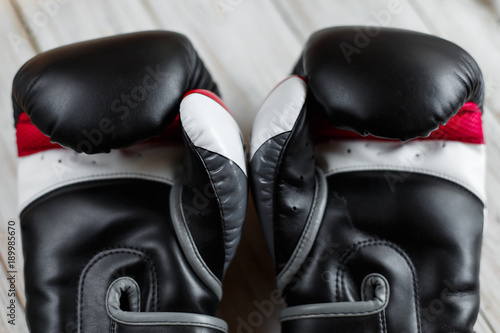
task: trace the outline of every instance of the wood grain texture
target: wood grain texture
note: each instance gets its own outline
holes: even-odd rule
[[[2,287],[6,286],[7,256],[7,224],[9,220],[16,220],[17,244],[16,248],[17,258],[16,262],[17,270],[16,289],[19,307],[17,315],[19,324],[15,329],[22,329],[18,332],[27,332],[22,330],[24,318],[23,309],[25,302],[23,282],[23,261],[21,253],[22,247],[19,226],[17,219],[17,152],[15,146],[15,133],[11,114],[12,106],[10,97],[12,80],[19,67],[35,54],[31,42],[32,38],[27,32],[15,9],[10,2],[2,1],[0,5],[0,44],[2,48],[0,52],[0,160],[0,259],[1,266],[0,277]],[[9,300],[5,291],[9,289],[3,289],[0,293],[1,318],[0,322],[7,328],[4,306]]]
[[[248,143],[252,122],[259,105],[273,86],[289,73],[309,35],[314,31],[328,26],[358,24],[364,25],[380,22],[385,25],[432,33],[451,40],[463,47],[477,59],[485,75],[487,86],[485,125],[488,158],[487,171],[488,216],[484,242],[481,275],[481,312],[476,328],[479,333],[500,331],[500,255],[500,169],[500,65],[500,40],[499,15],[492,10],[494,1],[478,0],[401,1],[397,13],[384,16],[390,9],[388,0],[357,1],[341,0],[315,0],[313,5],[308,0],[170,0],[166,1],[158,0],[62,0],[58,2],[49,0],[0,0],[0,89],[0,236],[0,308],[8,301],[6,276],[6,221],[16,217],[16,161],[15,138],[11,117],[10,84],[17,69],[34,54],[69,43],[127,32],[156,29],[174,30],[186,34],[191,40],[219,85],[224,101],[235,116]],[[243,322],[250,325],[253,332],[280,332],[276,314],[283,304],[272,304],[272,314],[266,314],[259,310],[261,304],[269,304],[276,287],[274,281],[275,274],[252,203],[250,203],[241,243],[234,261],[225,280],[224,296],[218,315],[228,321],[232,331],[237,333]],[[24,295],[21,278],[17,286],[19,301],[17,326],[8,325],[3,310],[0,316],[0,333],[27,333],[23,318]],[[21,251],[18,245],[18,264],[22,264]]]

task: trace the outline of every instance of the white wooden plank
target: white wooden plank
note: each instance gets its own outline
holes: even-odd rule
[[[156,0],[141,2],[133,0],[83,1],[72,0],[50,12],[43,8],[35,0],[17,0],[20,10],[34,33],[34,44],[43,50],[82,40],[131,31],[159,28],[183,32],[191,39],[219,84],[225,101],[239,122],[247,139],[252,121],[259,104],[273,85],[289,72],[299,55],[301,47],[311,32],[327,26],[351,24],[369,24],[378,18],[376,14],[388,10],[388,1],[379,0],[375,1],[317,0],[312,7],[310,1],[298,0],[276,0],[271,4],[263,0],[255,1],[236,0],[184,1],[164,1]],[[256,306],[244,307],[237,303],[266,299],[273,288],[269,258],[263,246],[256,246],[262,239],[254,212],[251,208],[243,240],[234,265],[227,277],[233,282],[225,297],[220,312],[237,327],[237,313],[244,319]],[[498,285],[498,255],[500,240],[491,234],[500,235],[498,228],[500,203],[491,201],[497,198],[500,183],[497,168],[500,157],[500,145],[496,138],[499,128],[494,119],[486,125],[488,144],[488,166],[489,224],[484,243],[483,262],[481,274],[483,303],[477,330],[481,332],[489,332],[498,327],[498,313],[500,308],[494,287]],[[441,0],[437,5],[428,1],[423,1],[418,4],[402,2],[403,10],[397,14],[392,14],[388,25],[422,31],[439,32],[434,25],[429,25],[429,16],[434,20],[444,12]],[[11,180],[15,174],[13,132],[11,128],[1,132],[6,138],[0,138],[0,152],[8,151],[7,167],[0,166],[0,171],[10,169],[10,174],[0,176],[0,185],[15,191],[15,183]],[[0,6],[0,28],[4,31],[22,31],[11,8],[6,4],[7,12]],[[493,95],[499,95],[496,82],[500,82],[496,74],[489,80],[494,83],[489,85],[488,104],[497,110]],[[10,55],[17,61],[22,59],[11,72],[34,53],[29,42],[19,46],[28,50],[20,55],[15,52]],[[275,315],[254,332],[277,331]],[[439,23],[439,29],[459,29],[459,23],[447,18]],[[7,93],[0,93],[0,106],[10,110],[10,98]],[[12,79],[13,73],[1,74],[0,89]],[[0,195],[0,209],[12,202],[14,195],[4,201]],[[235,280],[236,274],[242,275],[252,277],[245,282]],[[473,2],[466,11],[475,14],[477,5]],[[10,114],[0,113],[1,127]],[[45,22],[35,20],[44,13],[49,17]],[[255,280],[260,273],[265,275],[257,285]],[[482,20],[482,14],[478,14],[474,24]],[[446,5],[457,6],[457,1],[449,1]],[[463,39],[469,42],[475,35],[470,35]],[[427,11],[437,11],[432,17]],[[464,30],[468,25],[460,23]],[[494,31],[480,36],[489,36]],[[0,61],[5,56],[2,50]],[[446,22],[454,22],[446,27]]]
[[[353,25],[363,25],[385,26],[416,30],[417,31],[427,32],[427,28],[418,15],[413,9],[407,1],[401,0],[390,1],[386,0],[364,1],[359,1],[339,0],[335,1],[327,0],[316,0],[313,5],[310,1],[298,0],[273,0],[273,2],[280,10],[286,21],[303,43],[307,40],[310,34],[321,29],[334,26]]]
[[[0,278],[4,286],[5,270],[7,266],[7,222],[12,219],[17,220],[17,172],[16,168],[17,152],[15,146],[15,137],[13,124],[11,95],[12,80],[19,67],[28,59],[34,55],[32,40],[26,32],[13,7],[10,2],[4,1],[0,3],[0,42],[3,46],[0,55],[0,100],[0,157],[0,189],[0,249],[1,269]],[[24,290],[22,247],[19,226],[16,222],[16,239],[17,243],[16,250],[17,277],[16,282],[16,295],[18,299],[18,329],[11,332],[19,332],[23,331],[24,320],[23,309],[25,301]],[[7,299],[4,288],[0,293],[2,306]]]
[[[494,333],[496,332],[489,323],[486,322],[482,315],[481,314],[478,318],[475,328],[477,332],[486,333]]]
[[[218,83],[224,100],[239,123],[246,138],[248,139],[252,122],[259,105],[272,87],[291,71],[293,64],[299,56],[301,45],[290,32],[282,18],[269,2],[261,0],[246,1],[240,0],[235,1],[217,0],[201,2],[192,0],[188,1],[167,2],[158,0],[147,1],[162,29],[179,31],[185,34],[191,39]]]
[[[7,306],[11,306],[10,303],[13,298],[9,296],[12,290],[10,284],[9,280],[7,280],[7,276],[9,276],[3,266],[0,266],[0,303],[2,310],[0,317],[0,332],[5,333],[27,333],[28,331],[26,324],[25,317],[24,309],[16,300],[14,304],[14,317],[10,317],[11,309],[7,310]]]
[[[500,133],[500,125],[496,117],[486,108],[484,119],[484,124],[487,146],[487,178],[486,182],[487,200],[487,210],[485,232],[485,236],[483,242],[483,247],[481,267],[481,320],[492,329],[500,329],[500,292],[498,288],[500,284],[500,257],[498,254],[500,251],[500,200],[498,196],[500,192],[500,175],[498,167],[500,164],[500,139],[497,134]]]
[[[495,13],[481,1],[453,0],[419,1],[411,0],[411,4],[424,20],[429,29],[438,36],[451,40],[465,49],[476,59],[484,74],[486,83],[486,103],[495,116],[500,120],[500,68],[498,64],[500,57],[500,21]]]
[[[133,0],[112,0],[100,1],[96,0],[88,1],[75,0],[69,1],[50,1],[20,0],[16,2],[26,23],[39,46],[40,51],[45,51],[63,45],[80,41],[140,30],[153,29],[153,24],[141,2]],[[44,6],[43,3],[51,3],[51,6]]]

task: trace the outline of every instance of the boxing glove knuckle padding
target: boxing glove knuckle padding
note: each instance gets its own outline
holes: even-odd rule
[[[238,244],[245,212],[247,191],[245,161],[240,132],[235,122],[216,95],[218,89],[185,36],[168,32],[146,32],[101,39],[67,46],[38,55],[20,69],[13,83],[13,100],[18,142],[20,203],[27,300],[26,313],[31,332],[65,332],[69,329],[81,332],[227,332],[227,324],[213,315],[222,295],[221,282]]]
[[[250,161],[252,190],[264,232],[278,271],[277,283],[289,305],[281,314],[283,332],[472,332],[479,308],[479,264],[483,222],[484,192],[484,144],[481,121],[483,86],[481,73],[473,59],[462,49],[451,43],[429,35],[401,30],[385,29],[347,63],[338,45],[352,42],[356,31],[351,26],[321,30],[311,37],[291,77],[278,84],[262,104],[253,126],[250,150]],[[439,301],[439,312],[433,306]]]

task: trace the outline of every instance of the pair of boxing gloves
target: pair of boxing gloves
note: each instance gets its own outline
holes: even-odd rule
[[[247,193],[250,186],[267,243],[277,269],[277,284],[288,306],[280,314],[283,332],[472,332],[479,309],[479,267],[484,205],[484,144],[481,119],[483,83],[479,68],[469,54],[451,42],[420,33],[385,28],[362,49],[355,44],[359,28],[342,27],[322,30],[311,36],[291,76],[279,83],[262,104],[253,126],[248,163],[239,128],[219,97],[216,85],[187,38],[172,32],[143,32],[79,43],[48,51],[29,60],[15,76],[12,93],[19,155],[19,197],[25,267],[27,321],[32,333],[93,332],[227,332],[226,323],[214,315],[222,295],[222,281],[239,243],[247,202]]]

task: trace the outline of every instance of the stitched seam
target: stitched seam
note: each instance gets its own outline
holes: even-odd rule
[[[357,312],[317,312],[305,314],[294,315],[282,316],[281,319],[296,318],[294,319],[308,317],[326,316],[328,315],[331,316],[352,315],[372,315],[377,313],[383,308],[386,303],[387,305],[388,299],[383,305],[375,309],[365,311]],[[386,290],[386,300],[388,297],[388,293]]]
[[[279,131],[271,137],[266,140],[260,144],[257,148],[253,150],[254,152],[250,157],[250,163],[255,155],[255,154],[265,143],[283,134],[283,133],[290,132],[293,130],[294,126],[289,130],[285,129],[280,123],[279,126]],[[298,75],[290,75],[275,85],[271,91],[268,94],[264,100],[261,104],[262,106],[278,87],[283,83],[293,77],[299,77]],[[301,109],[297,118],[300,117],[300,113],[304,107],[306,103],[307,93],[307,86],[306,88],[305,95],[303,99],[299,99],[302,104],[302,105]],[[295,95],[293,98],[294,102],[296,100]],[[304,79],[300,77],[302,81]],[[252,148],[252,146],[250,150],[251,152]]]
[[[343,277],[345,269],[345,265],[350,259],[358,250],[371,245],[378,246],[387,246],[394,249],[398,254],[402,254],[397,247],[390,243],[385,241],[375,240],[367,240],[360,243],[354,244],[348,249],[346,251],[342,257],[339,263],[339,268],[336,273],[337,281],[336,285],[338,290],[337,291],[338,294],[337,301],[341,303],[343,296],[343,290],[345,290],[345,281]],[[407,260],[403,254],[402,256],[405,260],[411,269],[413,269],[413,267]],[[340,283],[342,283],[342,288],[340,287]],[[414,277],[414,273],[412,270],[412,274]]]
[[[363,291],[363,300],[366,301],[368,300],[367,294],[367,290],[368,288],[365,284],[365,287]],[[387,298],[386,299],[387,301]]]
[[[273,236],[276,236],[278,234],[275,229],[277,224],[277,216],[280,214],[274,214],[278,200],[277,180],[284,153],[287,147],[289,141],[292,136],[293,130],[286,132],[281,133],[288,133],[288,134],[283,145],[283,149],[280,151],[279,155],[274,172],[272,181],[274,185],[272,187],[272,211],[273,213],[272,218],[272,222]],[[274,254],[274,258],[276,258],[276,237],[273,237],[273,248],[272,250]]]
[[[188,325],[214,328],[225,332],[227,330],[223,327],[215,324],[202,322],[190,321],[153,321],[143,322],[125,321],[121,321],[113,317],[113,320],[124,325],[133,326],[151,326],[152,324],[157,325],[163,326],[164,325],[175,325],[184,326]],[[147,323],[147,325],[143,324]]]
[[[302,115],[305,111],[305,100],[299,113],[291,130],[280,134],[289,133],[283,145],[283,149],[280,152],[274,173],[273,178],[273,182],[274,186],[272,188],[273,193],[272,194],[272,209],[273,211],[277,208],[275,206],[278,201],[277,195],[278,191],[276,189],[278,182],[277,183],[278,174],[280,170],[283,159],[284,153],[287,150],[289,142],[293,136],[295,132],[298,125],[298,120]],[[273,214],[272,222],[273,224],[273,234],[275,235],[277,234],[275,229],[276,223],[276,218],[277,214]],[[276,256],[276,249],[275,251],[276,246],[275,241],[276,237],[274,237],[273,242],[273,250],[275,258]]]
[[[373,309],[365,311],[357,312],[317,312],[299,315],[290,315],[281,317],[281,319],[293,318],[310,317],[315,317],[323,315],[324,316],[328,315],[332,316],[345,315],[372,315],[377,313],[381,311],[387,305],[389,301],[389,289],[386,285],[385,292],[385,301],[380,307]],[[363,291],[365,297],[365,301],[367,299],[366,294],[367,286]]]
[[[108,250],[99,254],[92,258],[90,262],[90,266],[86,266],[80,277],[79,290],[78,295],[79,300],[77,317],[78,321],[78,332],[82,332],[82,327],[83,323],[82,319],[83,305],[83,295],[85,287],[85,278],[90,269],[102,259],[108,256],[122,253],[135,255],[139,257],[144,260],[147,264],[153,268],[150,272],[150,277],[152,282],[154,286],[153,290],[154,296],[154,303],[155,311],[158,307],[158,291],[156,271],[154,264],[146,254],[134,249],[125,250],[121,248],[122,249]]]
[[[214,191],[215,196],[219,207],[219,212],[221,217],[221,221],[224,239],[224,255],[223,270],[226,262],[227,251],[226,236],[226,230],[224,214],[221,202],[211,174],[203,158],[197,149],[200,147],[195,146],[188,134],[182,129],[185,137],[192,149],[200,159],[204,167],[210,181],[211,186]],[[189,237],[191,245],[196,249],[196,255],[201,262],[204,269],[208,271],[213,278],[222,285],[222,284],[205,262],[200,254],[194,241],[189,230],[183,214],[182,214],[186,229],[189,233]],[[181,199],[181,206],[182,204],[182,197]]]
[[[228,249],[228,243],[230,242],[226,242],[227,232],[226,225],[225,221],[226,222],[224,210],[222,207],[223,206],[221,201],[218,189],[215,185],[212,174],[208,168],[204,160],[197,150],[196,151],[197,153],[200,158],[201,159],[207,173],[215,195],[218,203],[221,220],[222,227],[224,239],[224,256],[223,271],[226,263],[229,250]]]
[[[380,308],[377,309],[369,311],[357,312],[318,312],[307,314],[293,315],[285,316],[281,317],[282,321],[284,319],[292,318],[296,319],[301,318],[307,317],[306,318],[330,315],[332,317],[346,315],[371,315],[376,314],[379,310],[380,312]]]
[[[291,266],[297,261],[297,257],[303,250],[303,245],[306,240],[306,234],[307,236],[312,225],[312,218],[313,218],[316,207],[318,197],[317,194],[318,189],[316,185],[315,192],[315,196],[312,204],[311,211],[309,215],[307,223],[303,233],[296,248],[296,251],[292,254],[292,258],[288,261],[286,265],[278,276],[277,278],[280,279],[286,272],[289,268]]]
[[[189,230],[187,224],[182,207],[177,207],[180,211],[184,228],[188,237],[187,237],[195,255],[203,270],[205,270],[222,288],[222,283],[213,273],[208,267],[199,253]],[[182,202],[180,202],[180,205],[182,205]],[[181,195],[181,193],[178,194]]]
[[[383,332],[386,333],[387,331],[386,313],[385,309],[384,311],[381,312],[381,316],[383,321]]]
[[[368,240],[357,244],[353,244],[345,253],[342,257],[339,265],[340,269],[337,270],[336,278],[337,280],[336,284],[337,288],[340,288],[339,282],[342,281],[343,288],[337,291],[339,296],[343,297],[343,291],[345,288],[345,279],[343,279],[345,269],[345,265],[349,260],[359,249],[370,246],[386,246],[394,250],[404,259],[408,266],[413,277],[412,281],[415,304],[415,308],[417,319],[417,324],[420,333],[422,329],[421,326],[421,322],[419,308],[420,301],[419,300],[417,279],[413,265],[406,253],[400,248],[396,245],[392,243],[387,241],[375,240]],[[340,300],[337,298],[338,302]]]
[[[282,315],[281,320],[292,318],[293,319],[308,318],[322,316],[328,316],[333,317],[347,315],[371,315],[376,314],[378,309],[372,311],[358,312],[320,312],[308,314],[295,315],[283,316]]]

